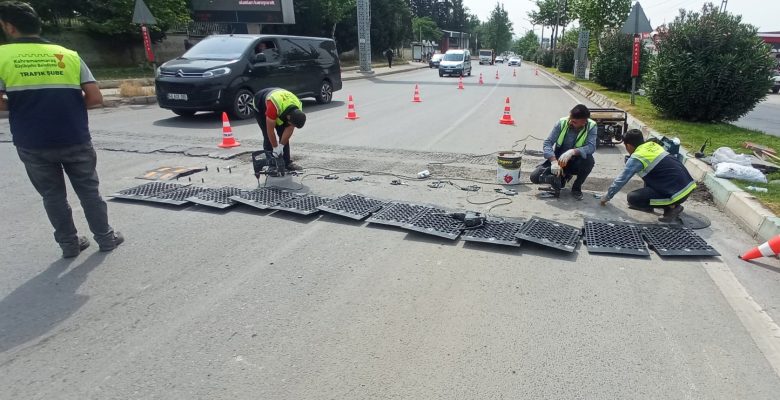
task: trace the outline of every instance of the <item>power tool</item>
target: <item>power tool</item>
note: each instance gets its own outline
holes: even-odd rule
[[[260,175],[266,175],[272,177],[283,177],[286,173],[286,165],[282,157],[277,157],[272,151],[256,151],[251,153],[251,155],[255,176],[259,181]]]

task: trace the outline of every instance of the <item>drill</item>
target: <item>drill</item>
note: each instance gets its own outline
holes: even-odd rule
[[[256,151],[251,153],[252,162],[255,175],[258,181],[261,175],[266,175],[272,177],[281,177],[285,175],[286,171],[286,165],[283,159],[274,155],[273,151]],[[264,154],[265,158],[261,158]]]

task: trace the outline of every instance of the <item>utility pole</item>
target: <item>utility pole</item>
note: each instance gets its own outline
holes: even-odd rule
[[[357,0],[358,37],[359,41],[358,46],[359,50],[360,72],[369,74],[373,73],[371,66],[371,54],[370,31],[370,24],[371,20],[370,13],[370,0]]]
[[[727,7],[728,1],[729,0],[722,0],[722,3],[720,9],[721,12],[725,12]]]

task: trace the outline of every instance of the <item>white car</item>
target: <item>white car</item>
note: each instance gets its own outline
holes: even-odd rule
[[[511,57],[508,62],[508,66],[521,66],[521,59],[518,57]]]
[[[503,64],[505,60],[504,56],[498,56],[497,58],[496,56],[495,63],[501,63]]]
[[[773,85],[771,89],[772,92],[776,94],[780,91],[780,72],[776,71],[775,71],[771,79],[773,80]]]

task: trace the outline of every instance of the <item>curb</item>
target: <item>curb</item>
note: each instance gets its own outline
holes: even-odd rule
[[[426,66],[415,66],[411,68],[400,68],[396,71],[390,71],[379,73],[366,74],[362,76],[358,76],[342,78],[342,81],[349,81],[363,79],[367,79],[380,76],[384,76],[394,74],[395,74],[428,68],[427,64]]]
[[[712,195],[715,203],[719,208],[755,238],[766,241],[780,234],[780,219],[770,210],[765,207],[753,196],[740,188],[729,180],[716,177],[712,167],[697,159],[687,156],[688,150],[681,147],[680,152],[683,157],[683,164],[696,181],[704,184]],[[605,96],[569,80],[550,73],[536,64],[528,62],[537,67],[540,72],[562,83],[562,86],[573,90],[602,107],[614,107],[616,103]],[[664,136],[629,114],[632,124],[638,124],[641,130],[647,134],[659,137]]]

